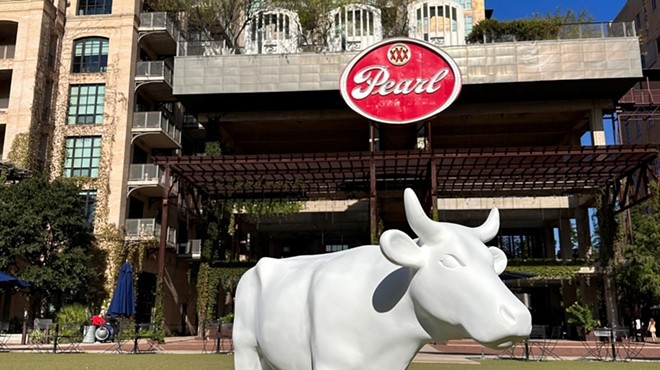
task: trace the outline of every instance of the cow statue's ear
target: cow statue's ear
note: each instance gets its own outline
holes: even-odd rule
[[[397,230],[387,230],[380,236],[380,249],[384,256],[391,262],[397,265],[406,267],[419,268],[422,264],[422,251],[415,241],[411,239],[408,235],[401,231]]]
[[[508,261],[506,256],[504,252],[500,248],[494,247],[488,247],[493,256],[493,260],[494,268],[495,272],[499,275],[506,269]]]

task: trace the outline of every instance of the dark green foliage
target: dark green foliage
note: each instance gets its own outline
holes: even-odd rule
[[[636,306],[642,308],[647,308],[660,303],[660,190],[656,184],[653,189],[654,195],[648,202],[634,209],[631,214],[632,224],[632,242],[623,245],[623,263],[617,266],[615,274],[623,302],[627,302],[628,307]],[[629,314],[639,314],[639,312],[632,312]]]
[[[54,305],[56,309],[65,304],[77,301],[85,303],[98,302],[102,291],[102,283],[105,257],[95,246],[83,213],[84,205],[80,194],[80,188],[68,179],[60,179],[50,182],[43,176],[36,176],[14,184],[0,184],[0,257],[0,270],[10,271],[31,284],[30,291],[33,302],[49,303]]]
[[[562,25],[571,24],[593,22],[593,17],[588,14],[586,10],[578,13],[568,9],[564,14],[559,7],[554,13],[549,13],[544,16],[537,14],[533,18],[502,22],[492,19],[486,19],[474,25],[472,32],[466,37],[467,43],[478,43],[498,41],[528,41],[556,39],[561,33],[561,38],[572,38],[564,32],[579,32],[570,27],[562,29]]]
[[[511,41],[526,41],[556,39],[560,26],[560,21],[549,19],[525,19],[506,22],[502,22],[492,19],[487,19],[480,22],[474,26],[472,32],[468,35],[466,39],[468,43],[478,43],[507,40],[507,37]]]

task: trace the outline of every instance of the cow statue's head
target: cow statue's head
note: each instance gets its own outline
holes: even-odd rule
[[[497,209],[492,210],[484,224],[475,228],[449,223],[435,222],[426,216],[414,192],[406,188],[404,195],[405,212],[409,225],[419,238],[416,242],[400,230],[389,230],[383,233],[380,239],[380,248],[385,257],[394,264],[412,269],[414,273],[408,290],[414,305],[416,315],[422,326],[434,340],[440,341],[468,336],[490,348],[505,348],[528,336],[531,331],[531,314],[524,304],[506,287],[499,277],[506,267],[508,259],[498,247],[487,247],[484,243],[495,237],[499,229],[499,214]]]

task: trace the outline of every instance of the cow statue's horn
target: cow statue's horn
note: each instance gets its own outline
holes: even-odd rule
[[[476,233],[481,241],[485,243],[493,239],[497,234],[499,230],[499,212],[497,208],[493,208],[490,212],[488,217],[484,223],[480,226],[473,228]]]
[[[416,195],[412,189],[408,188],[404,190],[404,207],[407,221],[412,230],[424,241],[435,241],[441,237],[441,232],[439,232],[440,225],[429,218],[424,211]]]

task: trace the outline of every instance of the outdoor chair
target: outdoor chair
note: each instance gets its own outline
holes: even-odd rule
[[[113,344],[104,353],[125,353],[127,345],[129,341],[133,340],[134,336],[134,332],[133,325],[126,319],[118,319],[120,320],[110,322],[114,332],[112,336]]]
[[[216,339],[220,340],[219,339],[219,333],[218,322],[208,321],[204,321],[202,325],[202,338],[203,344],[202,353],[209,353],[208,346],[211,345],[211,353],[215,348],[216,344]]]
[[[54,352],[83,353],[84,351],[81,346],[83,335],[82,326],[78,325],[65,324],[61,325],[56,325],[54,340]]]
[[[6,344],[10,337],[9,330],[9,323],[7,322],[0,322],[0,352],[8,352],[9,348]]]
[[[536,359],[542,361],[546,358],[546,354],[548,343],[549,343],[547,335],[547,325],[533,325],[532,330],[529,336],[525,342],[525,360]]]
[[[229,353],[233,352],[233,323],[221,323],[220,326],[219,341],[216,348],[216,353]]]
[[[559,324],[554,326],[552,326],[549,337],[548,336],[547,343],[545,349],[544,357],[552,357],[556,359],[561,359],[554,351],[558,342],[562,335],[562,328]]]
[[[54,349],[51,345],[54,333],[54,328],[52,319],[36,318],[35,317],[32,330],[28,335],[29,349],[41,352],[49,352]]]
[[[164,352],[160,342],[162,338],[162,332],[159,326],[155,324],[145,323],[136,325],[136,329],[135,333],[134,342],[133,353],[149,353]],[[145,340],[147,345],[145,349],[140,349],[139,344],[140,340]]]

